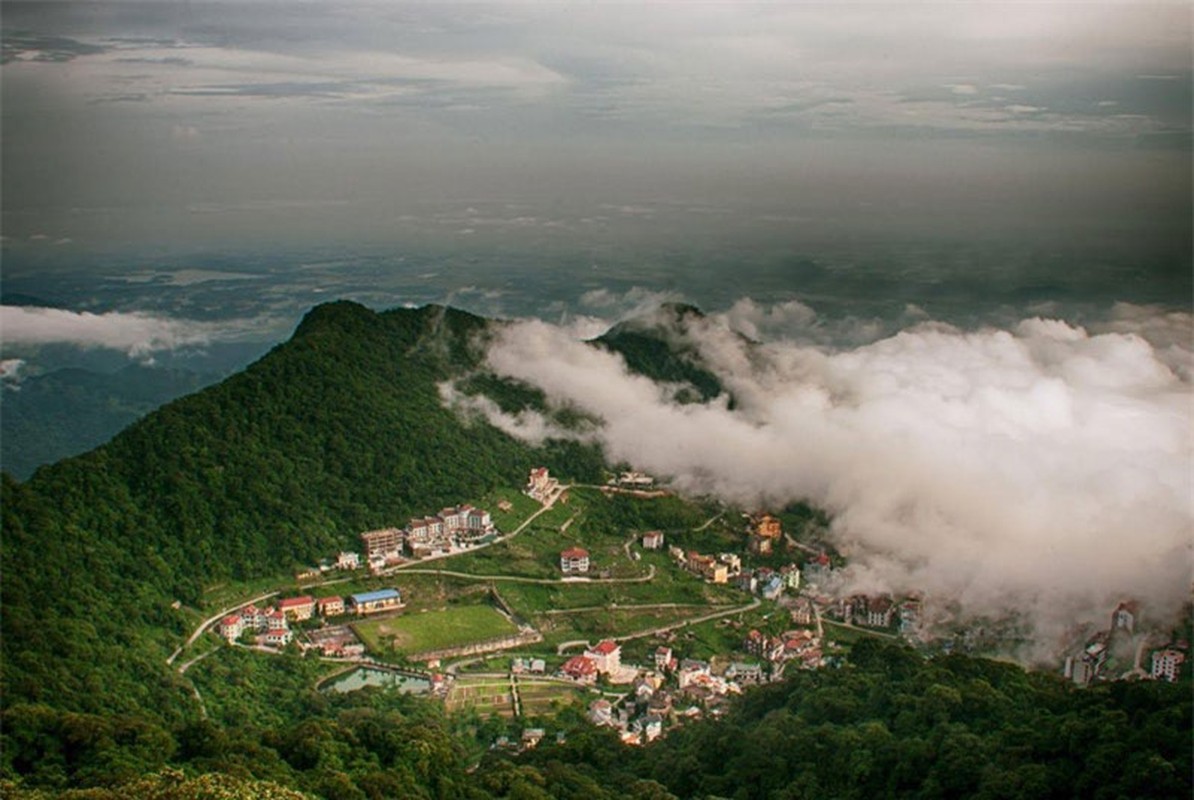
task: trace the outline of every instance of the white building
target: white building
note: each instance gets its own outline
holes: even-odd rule
[[[1152,677],[1172,682],[1176,681],[1180,673],[1181,664],[1185,662],[1185,654],[1179,650],[1167,648],[1162,650],[1154,651],[1152,655],[1151,670]]]
[[[609,674],[617,672],[621,668],[620,659],[621,651],[619,645],[612,640],[601,641],[596,647],[585,651],[584,656],[593,661],[599,673]]]

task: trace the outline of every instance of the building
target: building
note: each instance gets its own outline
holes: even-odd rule
[[[617,486],[643,489],[652,487],[655,481],[653,477],[644,473],[635,471],[621,472],[616,480]]]
[[[778,575],[774,575],[769,581],[760,588],[759,593],[764,599],[773,601],[778,599],[783,593],[785,586],[783,579]]]
[[[237,615],[231,615],[225,617],[219,624],[219,635],[230,642],[235,641],[241,634],[244,629],[244,624],[241,616]]]
[[[279,647],[289,644],[293,639],[293,632],[288,629],[280,629],[272,630],[267,631],[263,638],[264,644]]]
[[[568,574],[583,574],[588,572],[590,568],[589,552],[583,548],[575,547],[564,550],[560,554],[560,568],[563,573]]]
[[[282,630],[288,630],[289,626],[285,614],[280,610],[275,609],[267,613],[266,618],[266,632],[270,632]]]
[[[524,493],[541,503],[545,503],[556,491],[559,485],[558,480],[550,476],[547,467],[537,467],[530,471],[527,485],[524,489]]]
[[[1129,634],[1133,633],[1139,612],[1138,602],[1132,601],[1122,601],[1113,612],[1111,630],[1126,630]]]
[[[596,665],[592,659],[582,655],[570,658],[561,668],[561,672],[564,676],[581,683],[591,684],[596,682],[598,673]]]
[[[815,619],[815,614],[811,600],[804,597],[797,597],[791,607],[790,612],[791,618],[794,623],[802,625],[810,625],[814,623]]]
[[[675,668],[677,662],[670,647],[663,646],[659,646],[654,653],[654,661],[656,669],[662,671],[668,671]]]
[[[588,714],[589,720],[594,724],[600,726],[614,726],[614,721],[612,704],[607,700],[602,698],[594,701],[589,705]]]
[[[1165,680],[1174,683],[1179,677],[1181,665],[1185,662],[1185,654],[1177,649],[1167,648],[1162,650],[1154,651],[1151,658],[1151,673],[1152,677]]]
[[[727,669],[725,675],[727,679],[736,681],[741,685],[755,685],[763,682],[763,670],[761,665],[756,663],[734,662]]]
[[[769,538],[756,535],[752,533],[748,538],[748,550],[753,554],[761,556],[766,556],[772,554],[774,547],[773,540]]]
[[[861,623],[864,619],[866,625],[872,627],[889,627],[893,622],[895,611],[894,603],[890,597],[881,596],[866,599],[865,616],[861,615],[856,608],[855,614]]]
[[[327,617],[337,616],[345,613],[345,605],[343,597],[335,596],[330,597],[320,597],[316,602],[318,612],[320,616]]]
[[[780,574],[783,578],[787,588],[793,591],[798,591],[800,587],[801,575],[799,567],[795,564],[789,564],[780,568]]]
[[[643,535],[642,540],[642,548],[650,550],[658,550],[663,548],[665,539],[664,534],[660,531],[651,531]]]
[[[654,715],[648,715],[643,718],[642,723],[643,736],[647,742],[652,741],[660,736],[663,730],[661,717]]]
[[[616,673],[620,668],[621,647],[612,640],[605,640],[585,652],[584,656],[592,660],[598,672],[603,674]]]
[[[277,608],[290,619],[300,621],[309,619],[314,615],[315,605],[314,597],[308,596],[299,596],[301,597],[285,598],[278,601]]]
[[[351,595],[348,599],[347,610],[352,613],[363,615],[378,613],[402,607],[400,592],[396,589],[389,588]]]
[[[400,556],[404,547],[405,537],[404,532],[396,528],[386,528],[361,533],[360,538],[365,552],[366,558],[371,560],[375,557],[385,558],[389,556]]]
[[[243,629],[252,630],[256,632],[264,632],[268,626],[268,622],[267,613],[262,609],[257,608],[254,604],[249,604],[241,609],[239,613],[242,620]]]
[[[358,569],[361,565],[361,559],[359,554],[355,552],[345,551],[341,551],[338,555],[336,565],[338,569],[347,571]]]

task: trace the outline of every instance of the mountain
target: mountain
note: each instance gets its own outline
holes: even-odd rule
[[[3,477],[2,689],[6,701],[30,700],[85,712],[150,710],[169,719],[185,712],[184,690],[162,661],[184,635],[188,618],[174,605],[194,606],[211,583],[285,573],[355,543],[356,533],[480,495],[494,486],[520,484],[529,465],[541,462],[575,477],[597,478],[602,460],[594,450],[562,444],[535,451],[482,422],[465,423],[441,404],[436,383],[476,368],[487,321],[463,312],[435,307],[377,313],[354,303],[338,302],[316,307],[303,319],[291,339],[228,380],[169,404],[140,420],[95,451],[40,469],[25,484]]]
[[[111,374],[78,368],[69,368],[23,378],[20,383],[3,389],[3,413],[0,417],[0,467],[19,479],[27,479],[36,468],[91,449],[103,443],[141,417],[168,402],[215,382],[219,376],[175,369],[130,365]]]
[[[723,387],[719,379],[702,364],[695,347],[686,340],[689,327],[704,319],[703,313],[694,306],[676,303],[666,303],[654,312],[622,321],[592,342],[596,345],[621,354],[629,369],[659,382],[688,384],[676,397],[683,403],[705,402],[722,393]]]

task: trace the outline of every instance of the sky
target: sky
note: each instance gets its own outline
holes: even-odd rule
[[[964,599],[974,611],[1023,612],[1054,634],[1132,593],[1169,612],[1189,596],[1194,508],[1191,18],[1189,3],[354,3],[2,2],[0,162],[0,383],[15,392],[24,378],[68,365],[110,370],[130,361],[228,372],[286,338],[312,304],[347,297],[379,309],[439,302],[518,322],[490,349],[489,366],[601,421],[588,435],[621,457],[682,487],[750,506],[809,500],[833,512],[835,542],[850,552],[860,589],[925,589]],[[694,303],[710,314],[700,326],[674,332],[723,378],[736,403],[677,406],[673,387],[650,385],[581,340],[673,300]],[[509,419],[444,387],[444,401],[532,440],[552,431],[542,418]]]
[[[425,241],[446,248],[510,242],[674,241],[685,237],[721,241],[921,230],[955,234],[1117,235],[1188,245],[1190,233],[1190,16],[1187,3],[879,3],[875,4],[565,3],[542,4],[7,2],[3,6],[3,234],[9,247],[121,248]]]

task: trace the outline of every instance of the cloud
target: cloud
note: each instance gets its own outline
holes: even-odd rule
[[[1031,318],[1008,330],[963,331],[940,323],[923,322],[869,345],[837,351],[785,341],[749,346],[728,322],[808,314],[799,307],[766,310],[742,302],[729,314],[688,323],[685,334],[736,399],[731,411],[724,397],[706,405],[676,405],[670,389],[628,372],[620,358],[577,341],[552,325],[533,320],[502,329],[487,355],[493,371],[538,386],[554,403],[570,405],[603,421],[595,433],[610,457],[665,476],[684,492],[711,494],[749,508],[807,500],[832,513],[832,536],[852,560],[852,580],[858,588],[924,591],[937,600],[957,600],[968,613],[1020,613],[1045,642],[1077,621],[1101,620],[1121,596],[1139,596],[1158,619],[1177,610],[1191,586],[1191,383],[1148,338],[1130,330],[1152,327],[1157,338],[1185,326],[1186,339],[1169,344],[1190,356],[1189,318],[1154,319],[1145,308],[1119,309],[1103,334],[1051,319]],[[533,439],[544,436],[542,420],[502,418],[480,403],[472,405],[506,430]]]
[[[0,382],[7,388],[18,388],[20,383],[24,377],[22,373],[27,362],[23,359],[14,358],[10,359],[0,359]]]
[[[169,319],[138,312],[107,312],[99,314],[52,308],[13,306],[0,306],[0,330],[5,345],[30,345],[67,344],[85,348],[103,348],[126,352],[130,357],[144,358],[155,352],[207,344],[221,330],[227,330],[226,326],[186,320]]]

